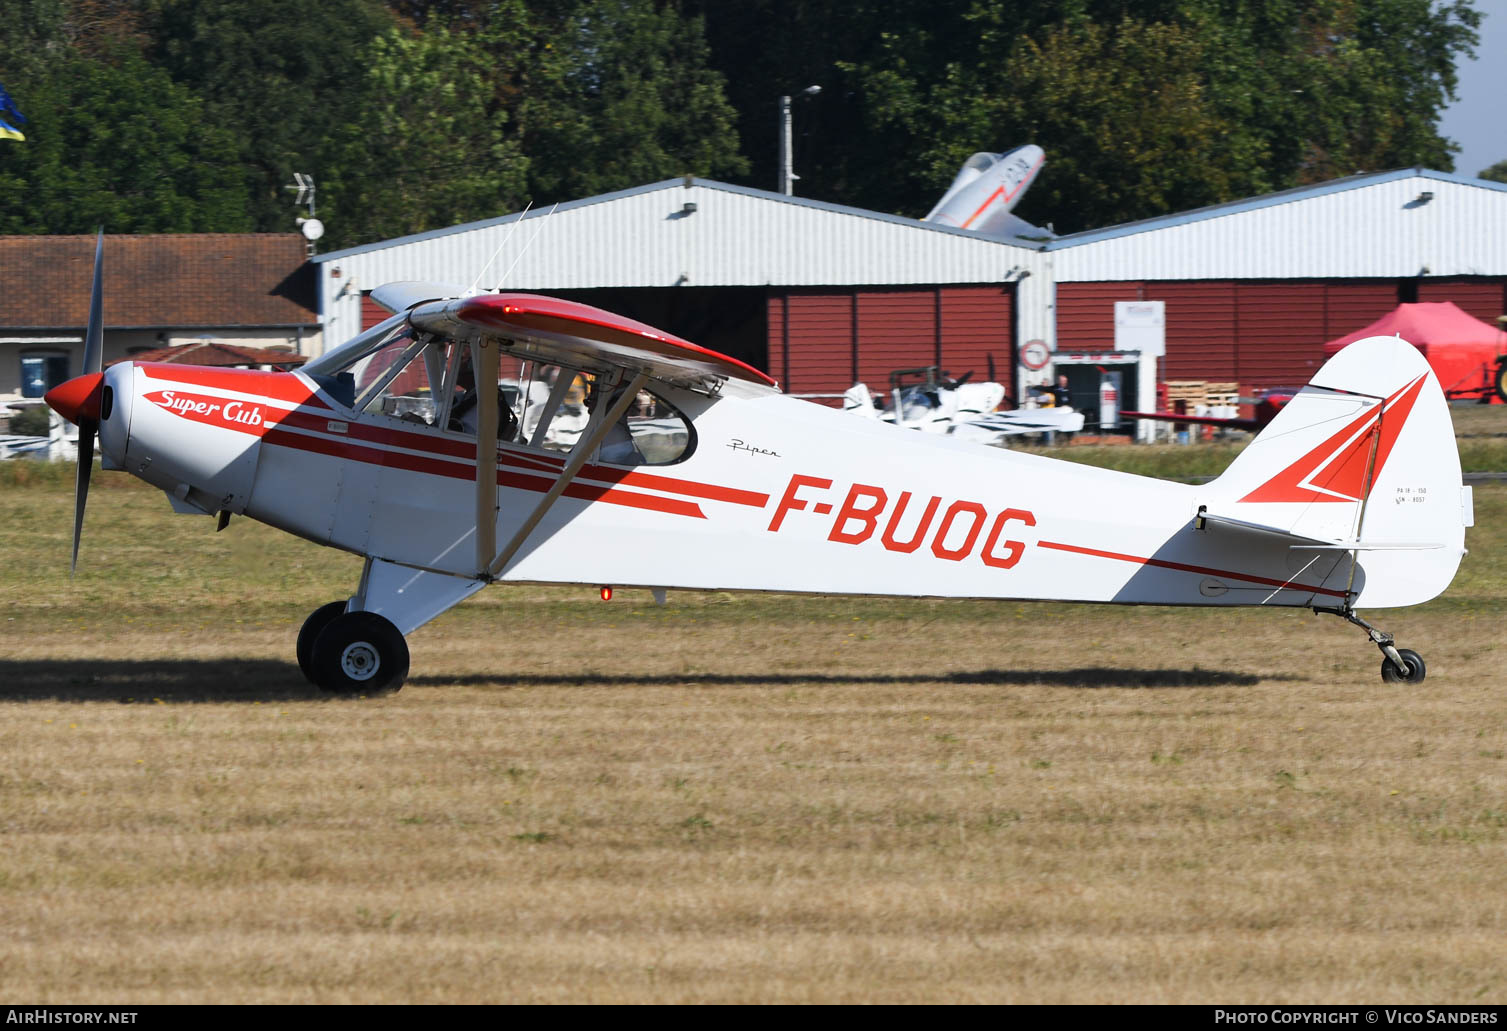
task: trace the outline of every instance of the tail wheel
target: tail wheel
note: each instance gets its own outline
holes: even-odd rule
[[[311,656],[312,680],[322,688],[336,694],[377,694],[395,692],[401,688],[409,669],[409,652],[402,634],[391,622],[379,615],[368,612],[352,612],[336,615],[315,638]]]
[[[1406,672],[1401,670],[1388,658],[1384,658],[1381,671],[1383,680],[1389,683],[1404,683],[1415,684],[1423,682],[1426,675],[1426,667],[1423,659],[1417,652],[1410,649],[1398,649],[1398,655],[1408,667]]]
[[[341,600],[324,605],[316,610],[306,619],[299,632],[296,645],[296,655],[298,664],[305,677],[312,683],[318,684],[315,678],[312,662],[314,644],[319,635],[333,619],[345,613],[347,601]]]

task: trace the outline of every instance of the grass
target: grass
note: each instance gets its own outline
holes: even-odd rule
[[[1507,486],[1478,486],[1471,554],[1443,599],[1380,620],[1430,662],[1424,688],[1381,684],[1377,651],[1351,626],[1299,612],[1176,610],[675,592],[663,608],[628,590],[604,605],[590,588],[509,588],[486,591],[412,636],[414,677],[398,696],[332,701],[306,686],[292,661],[293,637],[307,612],[353,588],[359,562],[239,519],[217,535],[211,519],[171,516],[161,495],[117,474],[96,474],[78,577],[67,578],[72,471],[10,472],[0,523],[0,828],[0,994],[37,1003],[316,1002],[1491,1002],[1507,998],[1507,723],[1497,642],[1507,613]]]

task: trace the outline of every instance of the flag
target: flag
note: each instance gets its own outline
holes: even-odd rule
[[[26,117],[21,113],[4,87],[0,84],[0,139],[11,139],[21,141],[26,139],[24,133],[10,123],[10,119],[22,125],[27,123]]]

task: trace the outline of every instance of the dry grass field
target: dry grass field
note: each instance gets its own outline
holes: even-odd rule
[[[333,701],[305,685],[291,656],[304,614],[353,588],[358,562],[238,519],[216,536],[210,520],[173,516],[159,493],[97,474],[77,579],[66,576],[72,497],[66,481],[12,475],[0,488],[0,620],[0,995],[12,1002],[1477,1002],[1507,1002],[1507,701],[1499,642],[1507,613],[1507,486],[1477,487],[1477,524],[1460,577],[1442,600],[1378,617],[1429,662],[1425,686],[1383,685],[1378,653],[1354,627],[1309,614],[674,594],[663,608],[628,590],[606,605],[590,589],[491,589],[413,635],[413,677],[397,696]]]

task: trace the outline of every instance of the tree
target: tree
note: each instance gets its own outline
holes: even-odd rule
[[[1507,183],[1507,160],[1503,160],[1498,162],[1487,168],[1477,173],[1478,178],[1499,182]]]
[[[87,233],[102,225],[111,233],[249,231],[245,190],[236,165],[237,140],[226,131],[205,123],[203,102],[133,51],[118,53],[113,60],[94,60],[69,49],[54,48],[42,73],[30,82],[24,109],[29,119],[26,142],[0,146],[0,233]]]
[[[340,127],[330,166],[321,181],[333,246],[398,236],[516,210],[526,195],[528,162],[519,144],[513,98],[504,85],[511,80],[519,42],[528,33],[519,16],[505,25],[500,18],[477,32],[451,32],[438,20],[421,34],[392,28],[373,39],[362,59],[365,75],[358,101],[361,117]],[[522,5],[514,5],[513,14],[522,16]]]
[[[155,0],[149,21],[153,58],[178,83],[203,97],[209,122],[235,134],[240,143],[238,164],[244,176],[252,224],[257,231],[288,231],[296,214],[284,189],[296,171],[313,173],[319,181],[321,169],[335,160],[342,127],[367,118],[359,105],[367,83],[362,59],[371,40],[393,25],[393,18],[377,0],[262,0],[254,4],[238,0]]]
[[[1009,98],[943,89],[941,100],[991,139],[1053,141],[1052,174],[1029,193],[1020,211],[1024,218],[1047,216],[1061,232],[1132,220],[1150,212],[1178,210],[1210,204],[1229,194],[1227,132],[1205,85],[1204,70],[1210,56],[1207,41],[1189,29],[1127,20],[1108,26],[1083,20],[1050,28],[1039,40],[1021,38],[1003,64],[1004,77],[1015,86]],[[956,170],[972,148],[959,136],[939,141],[931,154],[930,171],[938,180]]]
[[[530,192],[541,201],[585,196],[683,174],[724,177],[742,175],[748,166],[738,149],[734,112],[724,96],[722,75],[710,68],[702,21],[650,0],[563,0],[533,3],[535,39],[527,61],[519,70],[520,116],[524,147],[530,158]]]
[[[1167,206],[1226,200],[1371,169],[1421,164],[1450,169],[1452,148],[1437,132],[1438,116],[1456,88],[1454,62],[1476,45],[1479,14],[1468,0],[1101,0],[970,0],[968,4],[938,5],[909,0],[755,0],[726,6],[703,0],[715,65],[727,75],[753,160],[754,185],[774,188],[775,98],[814,81],[825,88],[796,118],[815,134],[796,143],[801,193],[915,216],[932,206],[967,153],[1036,142],[1047,150],[1047,168],[1023,203],[1022,216],[1076,228],[1165,213]],[[1130,189],[1112,180],[1129,174]]]

